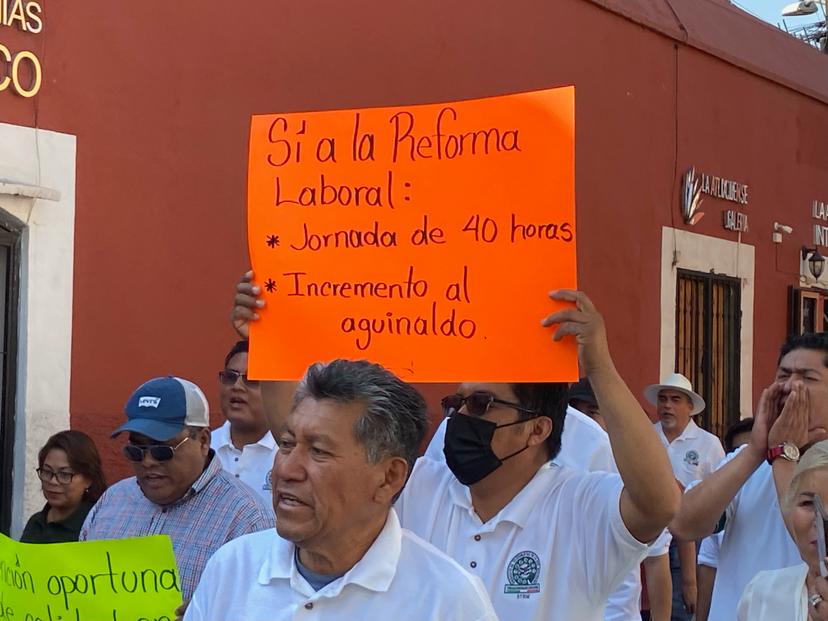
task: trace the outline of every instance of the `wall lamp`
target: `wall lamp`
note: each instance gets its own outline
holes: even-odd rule
[[[810,248],[802,246],[801,252],[802,260],[807,260],[808,264],[809,270],[813,277],[818,280],[824,271],[825,263],[825,258],[821,255],[816,247]]]

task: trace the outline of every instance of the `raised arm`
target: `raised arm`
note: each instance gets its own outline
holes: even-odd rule
[[[259,319],[258,310],[264,308],[266,302],[261,297],[261,289],[254,281],[254,274],[251,270],[244,274],[236,285],[236,291],[231,318],[232,324],[238,335],[243,339],[249,339],[249,323]],[[293,396],[298,383],[283,381],[262,381],[261,390],[264,410],[271,432],[275,437],[278,430],[282,428],[285,420],[291,409]]]
[[[553,338],[559,340],[570,335],[575,336],[579,346],[579,358],[582,369],[589,378],[605,421],[617,467],[624,484],[620,504],[621,516],[628,530],[639,541],[646,542],[654,540],[671,520],[678,509],[680,495],[667,454],[650,421],[618,373],[610,356],[603,319],[587,296],[579,291],[561,290],[550,294],[554,300],[573,302],[576,307],[560,311],[543,320],[544,326],[559,325]]]
[[[670,530],[677,538],[685,540],[696,540],[712,534],[725,511],[739,490],[765,459],[767,454],[769,421],[772,409],[778,401],[778,389],[773,386],[763,391],[754,419],[754,424],[748,444],[729,462],[705,478],[702,482],[688,490],[683,496],[679,512],[670,525]]]

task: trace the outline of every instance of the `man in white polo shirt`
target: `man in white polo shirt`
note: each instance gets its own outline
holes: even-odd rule
[[[253,489],[264,501],[267,506],[271,507],[271,471],[277,447],[263,410],[260,382],[247,379],[248,341],[242,339],[234,345],[226,356],[223,370],[219,372],[221,410],[226,420],[222,426],[212,432],[212,443],[223,469]]]
[[[828,333],[798,335],[789,338],[781,348],[775,381],[764,391],[757,407],[749,442],[729,455],[707,479],[689,487],[683,498],[681,509],[670,527],[675,536],[690,540],[699,539],[715,531],[724,516],[724,528],[709,617],[709,621],[731,621],[736,618],[737,604],[746,585],[759,571],[781,569],[801,562],[797,549],[790,537],[781,516],[778,493],[786,493],[800,451],[828,436]]]
[[[647,544],[663,531],[679,497],[666,454],[649,421],[617,373],[609,355],[602,318],[583,292],[561,291],[554,294],[555,299],[574,302],[576,307],[549,316],[543,325],[560,327],[553,338],[577,337],[581,361],[593,387],[606,424],[620,474],[575,472],[557,463],[568,390],[566,384],[524,384],[466,383],[443,401],[448,418],[444,448],[445,462],[421,457],[396,507],[403,525],[428,540],[481,578],[502,621],[576,620],[602,621],[607,598],[647,553]]]
[[[602,621],[607,598],[647,553],[647,544],[660,535],[677,509],[680,495],[666,454],[648,418],[617,372],[609,354],[603,320],[585,293],[563,290],[550,294],[556,300],[570,302],[573,306],[543,319],[542,326],[558,326],[553,339],[572,337],[578,341],[580,364],[591,382],[604,417],[620,475],[609,473],[577,473],[554,462],[560,448],[568,385],[469,383],[460,386],[458,393],[443,400],[448,416],[444,449],[446,460],[419,459],[396,507],[402,526],[413,531],[481,578],[501,621]],[[258,318],[256,311],[264,305],[259,287],[252,283],[253,274],[248,272],[238,284],[232,321],[242,337],[247,333],[247,323]],[[283,407],[268,383],[263,386],[264,407],[272,426],[281,426]]]
[[[597,403],[587,378],[583,378],[570,388],[563,427],[560,450],[555,458],[556,463],[577,471],[592,472],[596,471],[607,472],[617,472],[612,453],[609,437],[602,425],[584,411],[588,409],[592,413],[599,412]],[[439,461],[445,461],[444,450],[446,426],[448,418],[444,418],[436,430],[423,456]],[[583,410],[577,409],[576,405],[580,406]]]
[[[210,559],[184,617],[185,621],[284,621],[296,619],[369,620],[392,617],[397,621],[498,621],[488,597],[479,580],[433,546],[402,528],[391,505],[403,489],[422,442],[427,424],[426,404],[417,391],[383,368],[368,362],[339,360],[312,366],[297,390],[294,405],[277,434],[280,447],[273,468],[273,500],[277,521],[276,530],[265,531],[220,548]]]
[[[724,457],[724,450],[718,437],[700,428],[692,418],[705,410],[705,403],[702,397],[693,391],[691,382],[682,374],[674,373],[664,379],[662,383],[648,386],[644,391],[645,399],[656,406],[658,421],[655,426],[657,432],[667,450],[676,479],[686,488],[693,481],[702,479],[712,472]]]
[[[658,421],[654,426],[668,453],[675,476],[684,489],[693,481],[702,479],[711,473],[724,457],[724,451],[719,438],[697,426],[692,417],[704,411],[705,403],[702,397],[693,391],[691,382],[682,374],[673,373],[661,383],[648,386],[644,391],[645,398],[657,408]],[[672,621],[690,621],[696,607],[697,593],[696,552],[695,541],[674,542],[670,546],[670,564],[673,588]]]

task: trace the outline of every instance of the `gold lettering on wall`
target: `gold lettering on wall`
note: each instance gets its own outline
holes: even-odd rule
[[[0,92],[9,90],[22,97],[29,98],[34,97],[40,90],[42,83],[42,65],[37,55],[29,50],[12,50],[0,41]],[[0,0],[0,27],[16,28],[26,33],[33,34],[39,34],[43,31],[44,25],[42,8],[39,2],[32,0]]]

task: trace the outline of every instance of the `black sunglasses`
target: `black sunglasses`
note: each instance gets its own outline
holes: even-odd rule
[[[466,410],[470,415],[479,417],[485,415],[493,402],[522,412],[536,414],[539,412],[535,409],[530,409],[525,407],[520,404],[498,399],[490,393],[480,391],[472,393],[465,397],[459,394],[450,395],[443,398],[441,402],[444,411],[444,415],[448,417],[457,412],[465,405]]]
[[[171,460],[174,456],[177,449],[185,442],[191,438],[186,437],[175,446],[163,444],[155,445],[138,445],[128,444],[123,447],[123,453],[128,460],[138,463],[143,461],[147,452],[155,461],[162,462]]]
[[[221,383],[228,386],[234,386],[240,377],[241,377],[245,385],[250,386],[259,386],[259,380],[249,380],[246,373],[240,373],[237,371],[229,369],[224,370],[219,372],[219,378]]]

